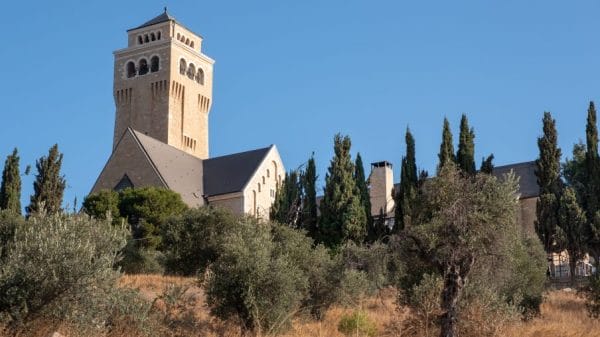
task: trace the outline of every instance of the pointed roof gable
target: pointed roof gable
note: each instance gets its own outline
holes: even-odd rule
[[[253,176],[270,151],[274,146],[272,145],[268,147],[209,159],[203,161],[204,183],[204,195],[211,196],[238,192],[242,191]]]
[[[189,204],[203,203],[202,197],[203,193],[203,169],[202,160],[176,148],[146,135],[133,129],[130,129],[149,158],[158,173],[165,182],[168,188],[181,194],[182,198]]]
[[[173,21],[177,22],[175,18],[169,14],[165,8],[164,12],[152,19],[148,21],[137,27],[127,30],[130,31],[142,28],[161,23],[169,21]]]

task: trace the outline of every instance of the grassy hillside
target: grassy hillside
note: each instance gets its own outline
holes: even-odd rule
[[[140,294],[151,303],[155,312],[154,321],[147,324],[162,336],[172,336],[239,337],[246,336],[235,322],[224,322],[211,317],[206,306],[203,290],[197,284],[196,279],[153,275],[127,275],[120,280],[120,286],[139,290]],[[553,291],[546,294],[541,317],[528,322],[498,328],[497,332],[499,336],[514,337],[575,337],[600,336],[600,322],[589,318],[585,308],[585,301],[572,292],[560,291]],[[360,308],[351,308],[333,307],[327,312],[324,320],[320,322],[309,319],[295,319],[292,328],[284,337],[345,337],[338,330],[338,325],[341,318],[359,309],[365,312],[376,327],[378,336],[414,336],[411,327],[411,312],[404,308],[398,309],[395,304],[395,291],[387,288],[377,296],[364,300]],[[36,325],[35,332],[30,332],[26,336],[39,337],[47,337],[55,330],[66,336],[77,336],[69,333],[71,329],[58,323],[41,322]],[[119,322],[109,337],[138,336],[125,322]],[[436,336],[437,332],[431,329],[428,336]]]

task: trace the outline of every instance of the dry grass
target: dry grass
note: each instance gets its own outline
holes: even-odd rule
[[[600,337],[600,321],[592,319],[588,317],[585,306],[585,300],[572,292],[560,291],[553,291],[548,294],[542,306],[542,317],[535,319],[530,322],[520,324],[509,328],[506,337]]]
[[[169,277],[154,275],[128,275],[120,279],[120,286],[136,289],[147,299],[155,302],[155,310],[162,319],[157,329],[159,335],[171,337],[179,336],[230,337],[240,337],[245,336],[234,322],[223,322],[210,316],[205,303],[204,294],[194,278]],[[542,316],[529,322],[506,327],[501,335],[508,337],[600,337],[600,321],[590,319],[587,315],[584,300],[572,292],[554,291],[547,294],[546,299],[542,307]],[[377,296],[363,301],[360,307],[377,326],[379,336],[413,336],[407,331],[402,331],[403,322],[411,316],[408,310],[397,310],[395,303],[396,293],[391,289],[386,289]],[[336,328],[342,316],[352,313],[353,309],[334,307],[327,312],[324,320],[320,322],[307,318],[294,320],[291,330],[281,337],[345,337]],[[77,335],[61,324],[41,324],[35,333],[21,334],[20,336],[46,337],[53,331],[58,331],[69,337]],[[156,298],[174,287],[181,290],[178,302],[174,305]],[[129,327],[123,326],[110,333],[107,337],[138,336]]]

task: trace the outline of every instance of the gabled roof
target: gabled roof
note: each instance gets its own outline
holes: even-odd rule
[[[164,12],[152,19],[148,21],[137,27],[127,30],[130,31],[138,29],[157,24],[169,21],[173,21],[177,22],[174,17],[169,14],[165,8]]]
[[[493,170],[493,175],[500,179],[504,174],[508,174],[512,170],[518,179],[519,177],[519,190],[520,198],[523,199],[539,196],[539,187],[535,173],[536,165],[534,160],[529,162],[524,162],[495,167]],[[400,187],[400,183],[394,183],[394,191],[398,191]]]
[[[535,197],[539,196],[539,187],[535,173],[536,165],[535,161],[530,161],[495,167],[493,170],[493,175],[500,178],[505,174],[507,174],[512,171],[514,172],[515,176],[519,178],[519,191],[521,199]]]
[[[155,139],[135,130],[130,129],[137,139],[139,143],[148,156],[154,167],[166,184],[168,188],[181,194],[184,201],[199,199],[199,203],[203,202],[202,198],[203,192],[203,169],[202,160],[174,147]]]
[[[273,146],[268,147],[224,156],[207,159],[203,161],[204,182],[204,195],[208,196],[212,196],[230,193],[241,192],[257,170]]]

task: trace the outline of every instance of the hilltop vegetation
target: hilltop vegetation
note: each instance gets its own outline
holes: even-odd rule
[[[545,113],[536,173],[542,194],[537,206],[536,237],[528,237],[517,224],[518,182],[514,175],[493,176],[493,154],[484,159],[480,170],[475,171],[474,148],[475,132],[464,115],[461,121],[458,150],[455,154],[449,122],[444,120],[436,177],[417,169],[414,139],[407,128],[399,189],[394,191],[395,213],[372,217],[368,186],[360,154],[353,161],[349,136],[334,136],[334,155],[326,172],[323,198],[316,204],[316,166],[311,156],[304,169],[289,171],[276,192],[269,219],[235,215],[210,206],[189,209],[176,192],[150,187],[98,192],[85,198],[81,212],[61,209],[62,194],[67,182],[60,172],[62,157],[56,145],[37,162],[35,188],[24,218],[20,213],[20,175],[17,150],[7,158],[0,195],[0,331],[9,336],[35,335],[51,326],[74,336],[162,336],[217,335],[292,336],[297,333],[357,336],[396,335],[425,336],[509,336],[522,329],[536,333],[535,325],[544,320],[544,296],[547,266],[546,254],[567,249],[570,255],[596,254],[598,211],[593,195],[596,173],[597,131],[588,125],[588,147],[579,146],[560,173],[560,151],[551,114]],[[576,312],[599,317],[600,280],[592,278],[580,299],[553,293],[550,299],[576,302]],[[587,124],[595,123],[595,111],[591,104]],[[587,326],[597,327],[592,318],[579,320]]]

